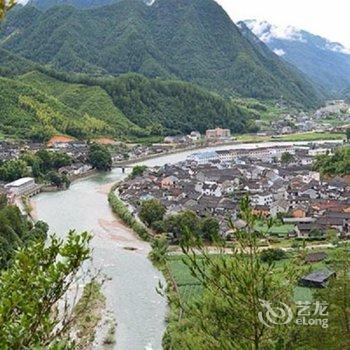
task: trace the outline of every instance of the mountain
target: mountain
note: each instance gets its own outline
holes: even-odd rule
[[[279,99],[282,95],[288,101],[309,107],[314,106],[319,102],[319,96],[312,85],[295,69],[287,64],[276,55],[268,51],[264,54],[244,36],[220,6],[214,0],[156,0],[151,7],[138,0],[124,0],[111,5],[90,9],[80,9],[68,6],[51,7],[45,12],[31,5],[16,9],[10,13],[0,31],[1,46],[25,57],[56,69],[87,73],[95,75],[109,74],[116,75],[131,72],[139,73],[151,78],[176,79],[191,82],[226,96],[238,95],[266,99]]]
[[[63,133],[78,137],[90,137],[94,135],[104,135],[119,136],[132,133],[133,129],[137,131],[138,127],[124,117],[122,113],[114,105],[110,97],[102,88],[60,83],[41,73],[34,72],[15,78],[0,78],[0,113],[2,117],[0,123],[0,133],[10,136],[21,138],[29,138],[35,135]]]
[[[36,7],[43,10],[47,10],[48,9],[55,6],[68,5],[83,9],[90,8],[99,7],[112,4],[120,1],[122,0],[29,0],[28,4]],[[149,5],[152,5],[154,1],[152,0],[140,0]]]
[[[46,10],[54,6],[67,5],[73,6],[79,8],[89,8],[103,6],[118,2],[119,0],[29,0],[28,4],[36,7],[43,10]]]
[[[280,27],[272,25],[265,21],[247,20],[238,24],[242,28],[247,27],[274,52],[295,66],[320,86],[326,89],[329,94],[336,93],[350,86],[350,50],[346,48],[341,44],[332,42],[326,39],[303,30],[297,29],[291,26],[285,27]]]
[[[77,137],[108,136],[125,139],[132,139],[164,134],[185,133],[195,129],[204,132],[208,127],[225,126],[238,133],[251,131],[259,112],[253,108],[248,109],[233,101],[228,100],[187,83],[176,81],[162,81],[135,74],[120,75],[119,77],[103,77],[96,79],[86,75],[51,71],[15,56],[8,54],[8,58],[18,58],[20,63],[26,62],[27,66],[23,66],[19,75],[14,74],[20,69],[15,65],[1,67],[1,65],[12,60],[3,60],[0,64],[0,76],[2,72],[8,73],[6,77],[0,78],[0,115],[4,116],[0,119],[0,134],[22,138],[27,138],[37,135],[61,133]],[[2,49],[1,54],[8,53]]]

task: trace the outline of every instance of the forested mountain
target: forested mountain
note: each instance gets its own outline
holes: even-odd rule
[[[350,50],[345,48],[342,44],[332,42],[326,39],[302,30],[299,30],[293,27],[282,28],[272,25],[264,21],[248,20],[239,24],[243,29],[246,24],[254,34],[272,50],[276,53],[299,69],[315,82],[324,88],[330,93],[339,93],[341,90],[350,86]]]
[[[123,0],[112,5],[90,9],[82,9],[66,6],[53,7],[44,12],[35,7],[30,6],[14,9],[0,29],[1,46],[32,60],[48,65],[54,68],[97,75],[109,73],[115,75],[130,72],[136,72],[152,78],[177,79],[192,82],[226,96],[235,94],[266,99],[277,99],[283,95],[286,100],[306,106],[314,106],[318,101],[318,96],[313,87],[295,70],[271,52],[264,53],[242,35],[239,29],[231,20],[221,7],[214,0],[157,0],[151,7],[139,0]],[[41,4],[47,3],[41,0]]]
[[[45,10],[54,6],[66,5],[70,5],[79,8],[90,8],[103,6],[108,5],[121,1],[123,0],[29,0],[28,4],[39,8]],[[153,2],[153,0],[140,0],[147,4],[151,5]]]
[[[49,134],[62,133],[83,138],[103,135],[122,138],[183,133],[196,129],[202,132],[208,127],[225,126],[236,132],[243,132],[253,130],[254,124],[252,120],[257,118],[258,111],[249,110],[219,96],[205,91],[188,83],[151,79],[135,74],[122,75],[117,78],[94,78],[84,75],[57,73],[40,69],[44,72],[31,71],[19,76],[4,77],[0,79],[0,133],[23,138],[42,136]]]
[[[43,10],[46,10],[54,6],[66,5],[70,5],[79,8],[88,8],[109,5],[117,2],[121,0],[30,0],[27,4],[34,6]]]

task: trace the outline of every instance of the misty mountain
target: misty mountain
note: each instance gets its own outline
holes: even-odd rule
[[[279,99],[282,95],[286,100],[306,106],[313,106],[318,103],[319,97],[313,86],[295,69],[266,48],[262,50],[263,43],[256,45],[244,37],[239,29],[220,6],[214,0],[157,0],[151,7],[138,0],[124,0],[111,5],[90,9],[80,9],[69,6],[57,6],[50,8],[45,12],[33,6],[27,6],[13,10],[0,29],[0,38],[1,46],[27,58],[57,69],[100,75],[107,74],[117,75],[129,72],[139,73],[151,78],[176,79],[191,82],[226,96],[238,95],[266,99]],[[53,0],[39,0],[43,6]],[[74,0],[78,2],[91,3],[91,0]]]
[[[303,30],[299,30],[291,26],[284,28],[272,25],[264,21],[248,20],[243,23],[239,23],[239,26],[244,27],[244,24],[262,41],[273,51],[278,55],[295,66],[316,83],[326,89],[328,93],[337,93],[350,86],[350,50],[339,43],[332,42],[322,37],[315,35]]]

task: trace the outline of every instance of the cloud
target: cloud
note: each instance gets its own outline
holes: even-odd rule
[[[279,39],[293,41],[305,42],[302,35],[301,31],[296,28],[292,26],[278,26],[272,25],[265,21],[249,20],[245,21],[250,30],[264,42],[267,43],[274,39]]]
[[[345,54],[350,55],[350,49],[345,47],[339,43],[336,43],[328,42],[325,47],[325,49],[335,52],[341,53]]]
[[[273,52],[279,56],[282,56],[286,54],[286,52],[282,49],[274,49]]]

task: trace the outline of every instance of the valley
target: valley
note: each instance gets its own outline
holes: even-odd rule
[[[0,0],[0,349],[150,350],[215,349],[343,350],[349,348],[350,303],[346,294],[350,281],[350,53],[345,35],[334,35],[343,13],[349,13],[350,8],[335,1],[327,10],[327,21],[323,18],[324,3],[312,8],[304,2],[301,12],[297,3],[274,4],[252,0]],[[325,38],[343,38],[344,44]],[[310,31],[299,29],[296,24],[304,24]],[[316,34],[319,27],[326,37]]]

